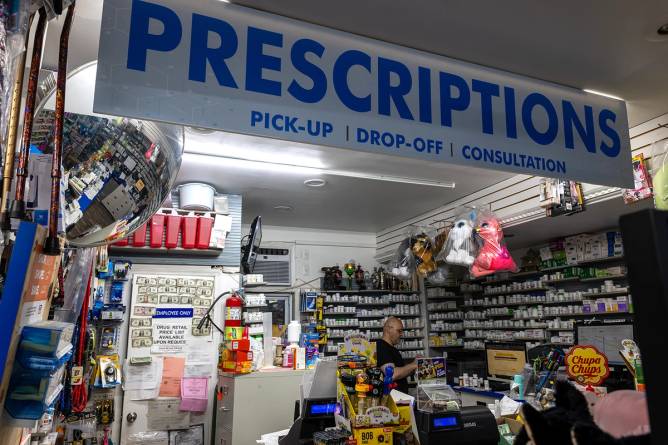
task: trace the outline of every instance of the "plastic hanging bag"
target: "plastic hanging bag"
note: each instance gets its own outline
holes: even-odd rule
[[[392,265],[391,271],[392,275],[402,280],[408,280],[415,270],[415,261],[410,247],[411,245],[411,237],[409,236],[402,241],[397,249]]]
[[[449,274],[449,270],[446,265],[440,264],[442,265],[438,265],[436,271],[435,271],[427,276],[426,279],[430,284],[437,285],[441,285],[445,284],[448,278]]]
[[[475,229],[476,236],[482,241],[482,245],[471,268],[471,274],[476,278],[492,274],[501,271],[507,271],[516,272],[518,269],[516,264],[504,243],[502,229],[498,220],[492,213],[484,212],[479,212]]]
[[[436,230],[430,227],[423,228],[417,227],[412,230],[410,238],[410,250],[415,261],[416,271],[422,278],[426,277],[437,270],[435,246],[434,239],[436,235]]]
[[[659,210],[668,210],[668,141],[653,143],[652,150],[653,183],[655,207]]]
[[[469,267],[474,263],[476,252],[476,244],[473,235],[475,220],[475,212],[467,212],[458,216],[449,232],[444,248],[438,258],[449,264]]]

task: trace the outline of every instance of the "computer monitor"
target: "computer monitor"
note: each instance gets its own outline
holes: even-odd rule
[[[487,369],[488,377],[500,379],[512,379],[514,375],[521,373],[527,361],[526,351],[526,347],[524,343],[486,343],[485,347],[486,351]]]
[[[586,323],[578,323],[576,326],[576,336],[575,340],[577,345],[592,345],[605,354],[608,360],[609,365],[624,365],[624,362],[619,352],[622,348],[622,341],[626,339],[635,340],[634,326],[632,320],[628,319],[612,320],[598,321]]]

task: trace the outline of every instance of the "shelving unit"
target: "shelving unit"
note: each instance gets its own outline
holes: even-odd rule
[[[524,288],[520,285],[515,289],[493,292],[484,292],[485,288],[495,285],[536,280],[546,275],[572,267],[595,267],[600,264],[603,270],[610,263],[623,260],[623,255],[579,262],[578,264],[567,264],[534,271],[523,272],[506,276],[469,280],[458,292],[454,286],[424,286],[425,304],[456,301],[458,306],[428,311],[429,335],[453,334],[464,341],[487,340],[487,337],[465,337],[461,331],[440,330],[432,327],[435,322],[457,322],[461,319],[433,319],[429,316],[436,313],[463,312],[461,321],[481,321],[493,319],[503,319],[542,322],[555,319],[568,320],[580,320],[590,318],[605,318],[624,317],[630,315],[628,311],[610,312],[603,312],[544,314],[540,317],[530,317],[514,318],[514,308],[523,307],[529,308],[539,306],[550,307],[581,306],[584,300],[630,295],[629,290],[590,293],[587,287],[599,287],[597,283],[609,280],[620,281],[628,279],[625,273],[590,278],[570,277],[548,280],[542,280],[543,285]],[[536,326],[484,327],[464,327],[464,331],[469,330],[500,331],[521,331],[541,328],[546,333],[545,338],[521,337],[512,340],[552,344],[551,340],[560,333],[573,332],[575,328],[548,328],[548,323]],[[509,296],[534,293],[545,301],[510,302],[502,304],[480,304],[472,302],[489,297]],[[546,295],[553,295],[548,292],[555,288],[566,292],[581,291],[580,298],[547,301]],[[466,316],[467,311],[480,311],[490,308],[504,308],[509,308],[508,313],[498,314],[489,314],[484,317],[471,318]],[[477,351],[482,349],[462,347],[463,351]],[[570,346],[569,342],[554,342],[560,346]],[[442,292],[437,294],[433,289],[441,288]],[[434,349],[443,349],[442,347],[429,345]],[[500,339],[490,339],[490,341],[507,341]],[[632,308],[631,301],[627,301],[628,306]],[[592,282],[595,286],[586,286]],[[469,287],[476,284],[481,287]],[[471,303],[466,305],[463,299]]]
[[[329,319],[343,318],[350,319],[354,318],[360,321],[365,320],[381,320],[389,316],[394,316],[403,320],[410,319],[423,319],[425,313],[421,310],[416,314],[386,313],[393,312],[397,305],[421,305],[422,301],[417,291],[365,290],[331,290],[319,292],[325,295],[325,308],[329,305],[354,306],[357,310],[338,313],[325,311],[323,314],[324,318]],[[378,326],[346,325],[339,325],[327,326],[328,332],[333,329],[352,329],[356,332],[375,331],[382,331],[383,327],[381,322]],[[348,301],[332,301],[332,296],[337,293],[342,296],[355,297]],[[423,345],[426,338],[422,335],[403,336],[401,340],[423,340]],[[404,325],[404,330],[424,330],[424,322],[416,326]],[[412,347],[399,350],[403,352],[410,351],[423,351],[425,348]],[[389,296],[389,301],[385,299],[380,301],[364,302],[366,298],[372,297],[380,299]],[[345,338],[342,336],[334,336],[328,335],[329,339],[339,340]],[[383,311],[383,313],[367,313],[375,309]],[[408,296],[402,302],[400,296]],[[410,298],[413,294],[415,297]]]

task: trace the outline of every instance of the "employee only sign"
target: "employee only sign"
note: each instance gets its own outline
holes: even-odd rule
[[[105,0],[99,54],[94,110],[99,113],[142,118],[294,141],[491,169],[585,181],[598,184],[631,188],[633,184],[626,103],[579,90],[414,50],[214,0]]]
[[[193,311],[193,307],[179,307],[175,308],[156,308],[152,323],[153,339],[153,343],[151,349],[151,353],[179,353],[184,351],[191,337]]]

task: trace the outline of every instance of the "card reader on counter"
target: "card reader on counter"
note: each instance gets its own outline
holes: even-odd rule
[[[473,407],[464,407],[459,411],[432,413],[415,410],[417,427],[421,445],[447,444],[452,445],[497,445],[499,441],[499,435],[494,414],[486,407],[471,406]]]
[[[304,405],[301,416],[294,422],[287,435],[283,437],[279,440],[279,445],[284,445],[313,444],[313,433],[323,431],[327,428],[335,426],[334,416],[337,406],[337,402],[336,398],[322,398],[320,399],[304,399]]]

